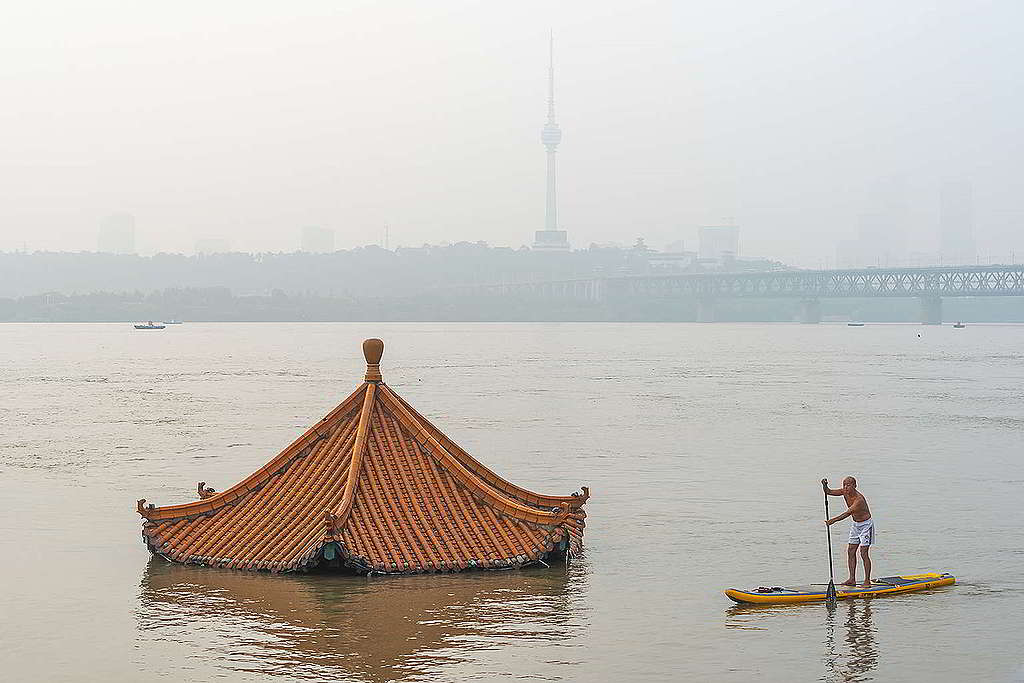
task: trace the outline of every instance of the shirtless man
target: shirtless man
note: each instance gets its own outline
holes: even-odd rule
[[[857,552],[859,547],[865,570],[865,580],[862,587],[871,587],[871,561],[869,555],[870,547],[875,543],[875,528],[866,499],[856,488],[856,479],[852,476],[848,476],[843,480],[841,489],[829,489],[827,479],[821,480],[825,494],[833,496],[843,496],[848,506],[847,511],[824,522],[829,526],[851,515],[853,520],[848,543],[848,556],[849,578],[839,585],[852,586],[856,585]]]

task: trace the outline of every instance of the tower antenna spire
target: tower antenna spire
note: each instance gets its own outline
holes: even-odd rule
[[[569,251],[570,246],[566,238],[566,231],[558,229],[556,190],[556,151],[562,137],[562,133],[555,119],[554,86],[553,29],[549,34],[549,61],[547,110],[547,120],[541,132],[541,141],[546,150],[547,166],[545,217],[544,229],[535,232],[534,249]]]
[[[551,125],[555,125],[554,92],[554,87],[555,83],[554,78],[553,49],[553,29],[549,34],[549,67],[548,100],[548,116],[547,123]]]

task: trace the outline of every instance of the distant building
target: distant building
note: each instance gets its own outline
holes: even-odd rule
[[[837,268],[892,267],[905,265],[907,261],[907,245],[906,241],[908,216],[905,198],[905,185],[901,177],[893,177],[877,180],[867,192],[866,209],[858,217],[856,239],[843,241],[837,244],[836,257]]]
[[[722,225],[720,226],[704,226],[699,228],[699,235],[698,257],[702,260],[720,262],[735,260],[739,254],[739,228],[734,225]]]
[[[335,251],[335,230],[312,226],[302,228],[301,241],[301,251],[311,253],[330,253]]]
[[[859,240],[864,266],[900,266],[906,258],[906,213],[902,211],[879,211],[860,214],[859,219]]]
[[[563,251],[568,251],[572,248],[567,239],[567,231],[561,230],[544,230],[535,232],[535,239],[532,246],[534,250]]]
[[[553,42],[552,35],[549,46],[548,114],[546,123],[541,132],[541,140],[546,149],[547,157],[547,172],[545,226],[544,230],[536,231],[533,246],[535,250],[567,251],[571,248],[567,238],[567,231],[557,229],[556,174],[556,149],[561,140],[562,133],[555,119],[554,94]]]
[[[977,259],[973,234],[974,213],[973,202],[973,192],[971,184],[965,181],[947,181],[942,184],[940,190],[939,240],[942,262],[948,265],[971,264]]]
[[[836,267],[840,269],[850,269],[862,267],[864,264],[864,259],[861,253],[860,244],[857,240],[843,240],[837,243],[836,252]]]
[[[98,234],[97,247],[99,252],[118,254],[136,254],[135,243],[135,220],[134,216],[124,213],[109,215],[103,220]]]
[[[230,252],[230,244],[228,240],[217,238],[201,238],[195,242],[195,253],[199,255],[205,255]]]
[[[687,269],[695,263],[697,255],[693,252],[687,252],[680,249],[678,251],[654,252],[648,255],[647,259],[647,263],[650,269],[656,271],[682,271]]]

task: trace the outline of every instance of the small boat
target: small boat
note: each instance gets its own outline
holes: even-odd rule
[[[847,326],[854,327],[860,327],[864,326],[864,322],[849,322],[848,321]]]
[[[928,573],[924,574],[886,577],[873,580],[869,587],[836,585],[837,599],[877,597],[905,593],[954,584],[955,577],[947,573]],[[826,597],[826,584],[786,587],[761,587],[748,591],[733,589],[725,589],[725,595],[735,602],[743,604],[786,604],[824,601]]]
[[[145,323],[135,323],[134,328],[138,330],[154,330],[165,329],[165,324],[159,324],[152,321],[148,321]]]
[[[966,327],[967,326],[963,323],[959,321],[952,326],[957,329],[962,329]]]
[[[165,325],[178,325],[182,324],[182,321],[173,319],[168,321],[163,321],[164,326]]]

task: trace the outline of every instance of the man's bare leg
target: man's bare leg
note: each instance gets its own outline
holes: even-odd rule
[[[871,586],[871,561],[869,556],[870,546],[862,546],[860,549],[862,559],[865,570],[865,580],[862,585],[866,588]]]
[[[852,586],[856,585],[856,580],[857,550],[860,544],[848,544],[848,556],[849,578],[839,585]]]

